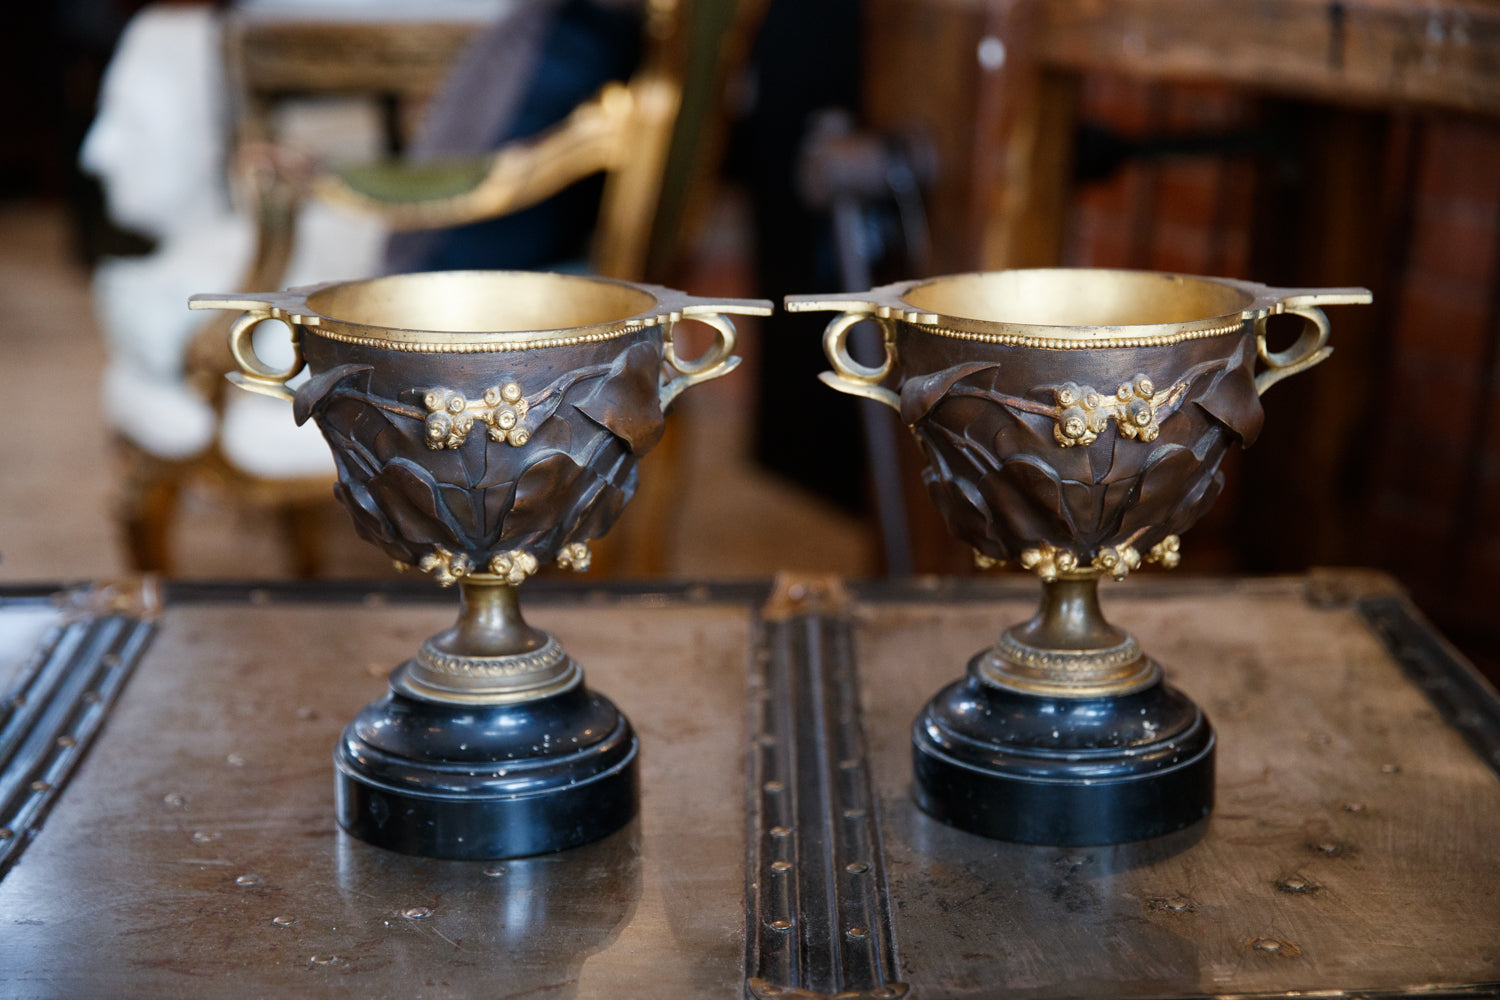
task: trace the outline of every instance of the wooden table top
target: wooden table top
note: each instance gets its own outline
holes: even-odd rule
[[[996,843],[933,822],[911,802],[909,723],[924,699],[1035,602],[1033,579],[781,586],[689,584],[527,588],[528,617],[554,632],[634,722],[642,742],[642,812],[626,829],[584,849],[502,863],[435,861],[393,854],[353,840],[334,825],[331,749],[340,729],[422,636],[452,620],[451,594],[364,584],[36,588],[0,593],[0,750],[0,915],[0,992],[10,996],[830,996],[842,989],[860,996],[1187,997],[1345,989],[1378,996],[1476,996],[1500,984],[1500,859],[1490,845],[1500,817],[1500,700],[1435,636],[1390,582],[1362,573],[1328,573],[1306,578],[1133,580],[1106,593],[1106,614],[1132,631],[1211,717],[1220,734],[1219,800],[1212,818],[1181,833],[1134,845],[1064,849]]]

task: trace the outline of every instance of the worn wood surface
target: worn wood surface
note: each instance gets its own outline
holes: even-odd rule
[[[629,714],[644,744],[642,814],[617,835],[575,851],[499,864],[423,860],[376,849],[346,836],[334,824],[331,750],[340,730],[360,707],[383,692],[386,673],[426,635],[452,622],[452,608],[439,605],[270,605],[192,605],[168,610],[152,647],[102,735],[35,842],[0,884],[0,994],[12,997],[154,996],[239,997],[250,995],[396,997],[550,996],[731,996],[738,990],[743,928],[741,706],[749,619],[744,606],[536,608],[528,615],[537,626],[554,628],[588,672],[588,680]]]
[[[8,996],[745,996],[747,911],[762,875],[746,845],[747,800],[767,802],[807,776],[788,771],[783,790],[764,788],[771,685],[751,667],[777,658],[766,637],[799,629],[852,637],[854,656],[833,680],[862,692],[853,717],[809,687],[818,672],[792,663],[790,694],[840,732],[823,764],[875,794],[878,816],[859,816],[884,846],[894,976],[917,997],[1178,997],[1339,989],[1390,995],[1500,981],[1500,860],[1488,843],[1500,820],[1500,780],[1400,669],[1352,600],[1393,589],[1385,577],[1339,572],[1275,580],[1136,579],[1105,591],[1105,612],[1164,663],[1169,678],[1203,705],[1219,731],[1219,804],[1207,824],[1143,845],[1062,850],[1001,844],[958,832],[922,816],[910,801],[910,719],[1002,627],[1031,613],[1037,584],[1023,576],[851,586],[852,606],[835,581],[786,586],[767,627],[757,628],[762,588],[538,588],[527,616],[556,634],[633,721],[642,739],[642,815],[619,834],[572,852],[500,863],[428,861],[385,852],[347,837],[333,825],[331,747],[345,720],[383,689],[385,672],[453,614],[441,595],[406,588],[368,596],[349,586],[171,590],[151,645],[40,834],[0,882],[0,992]],[[47,629],[47,611],[0,603],[0,671]],[[1492,691],[1467,711],[1499,720]],[[840,823],[834,814],[795,818],[796,826]]]
[[[1500,858],[1485,845],[1500,819],[1500,782],[1405,677],[1350,604],[1314,604],[1300,581],[1279,580],[1154,593],[1146,580],[1104,589],[1104,611],[1164,665],[1168,680],[1202,705],[1218,732],[1217,805],[1207,824],[1136,846],[1062,849],[1000,844],[943,826],[917,811],[910,798],[909,722],[923,703],[1004,626],[1029,616],[1033,602],[1023,597],[987,605],[868,605],[856,634],[872,769],[883,800],[886,851],[903,970],[919,995],[1045,997],[1151,997],[1325,990],[1376,991],[1499,980]]]

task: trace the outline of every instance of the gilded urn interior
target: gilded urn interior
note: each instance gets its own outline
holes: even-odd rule
[[[901,300],[918,309],[965,320],[1040,327],[1033,336],[1047,337],[1047,327],[1070,329],[1070,340],[1077,337],[1076,327],[1089,327],[1095,335],[1104,336],[1119,326],[1151,326],[1202,321],[1220,317],[1238,316],[1255,302],[1254,294],[1233,284],[1181,275],[1117,270],[1052,268],[952,275],[917,284],[904,293]]]
[[[657,297],[639,287],[581,275],[533,272],[456,271],[397,275],[333,285],[307,295],[307,308],[334,321],[378,327],[449,334],[534,332],[613,324],[643,314],[657,306]]]

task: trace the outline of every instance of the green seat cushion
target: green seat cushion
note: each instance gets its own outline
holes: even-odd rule
[[[352,190],[377,201],[393,205],[445,199],[461,195],[476,188],[488,173],[493,161],[492,154],[412,163],[396,160],[388,160],[349,165],[338,170],[337,175]]]

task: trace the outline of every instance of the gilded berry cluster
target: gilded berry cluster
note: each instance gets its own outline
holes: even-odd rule
[[[1107,399],[1102,393],[1091,386],[1068,382],[1056,387],[1054,393],[1058,414],[1054,435],[1056,442],[1064,447],[1091,445],[1112,419],[1118,422],[1121,436],[1146,442],[1153,441],[1159,433],[1154,384],[1146,374],[1138,374],[1129,382],[1120,383],[1113,397]]]
[[[489,438],[497,442],[506,442],[517,447],[525,445],[530,439],[530,433],[521,423],[529,409],[519,384],[511,382],[502,386],[486,389],[479,401],[469,401],[459,392],[443,388],[428,389],[421,399],[428,412],[425,422],[425,441],[428,448],[434,450],[457,449],[464,443],[476,419],[486,425]]]

